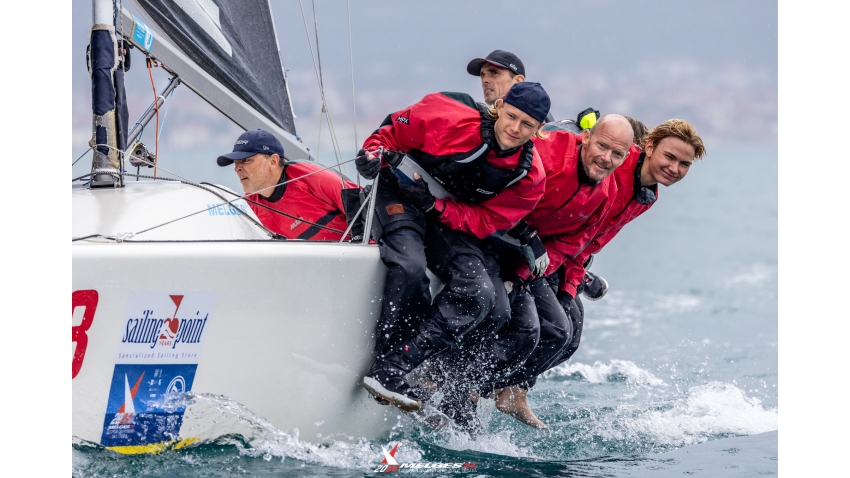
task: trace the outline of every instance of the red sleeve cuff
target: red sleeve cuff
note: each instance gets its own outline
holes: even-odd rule
[[[437,198],[435,198],[435,203],[434,207],[439,217],[445,211],[446,207],[446,203],[443,199]]]

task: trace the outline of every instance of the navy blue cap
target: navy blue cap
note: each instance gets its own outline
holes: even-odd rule
[[[508,69],[517,74],[525,75],[525,71],[524,66],[520,59],[513,53],[501,50],[495,50],[489,54],[486,58],[476,58],[468,63],[467,70],[470,75],[479,76],[481,68],[485,62],[504,69]]]
[[[282,145],[278,139],[272,134],[263,130],[257,129],[248,131],[240,135],[233,147],[233,152],[217,157],[217,164],[222,167],[228,166],[237,160],[242,160],[252,156],[258,153],[270,154],[278,154],[282,159],[284,156],[284,150]]]
[[[549,96],[540,84],[535,82],[520,82],[513,85],[504,99],[504,102],[516,107],[538,121],[543,122],[549,113],[551,102]]]

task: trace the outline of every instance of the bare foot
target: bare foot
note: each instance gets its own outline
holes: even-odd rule
[[[537,429],[548,429],[548,426],[537,418],[528,405],[527,400],[527,395],[528,391],[517,386],[513,386],[507,388],[496,390],[496,408],[500,411],[512,416],[521,422]]]

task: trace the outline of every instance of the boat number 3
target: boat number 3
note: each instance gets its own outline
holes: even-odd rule
[[[88,341],[87,332],[91,326],[93,321],[98,301],[98,294],[96,290],[81,290],[72,292],[72,321],[74,312],[79,306],[84,308],[81,324],[72,326],[72,343],[76,344],[73,355],[72,362],[72,379],[77,376],[81,368],[86,352]]]

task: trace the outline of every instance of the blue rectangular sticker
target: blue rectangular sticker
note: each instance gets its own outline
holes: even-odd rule
[[[166,442],[178,439],[186,404],[183,402],[184,392],[190,391],[198,364],[134,364],[130,365],[116,364],[114,370],[103,428],[101,444],[108,447],[117,446],[132,446]]]
[[[133,38],[135,42],[143,47],[148,52],[150,52],[154,39],[153,33],[148,26],[137,19],[134,19],[134,25]]]

